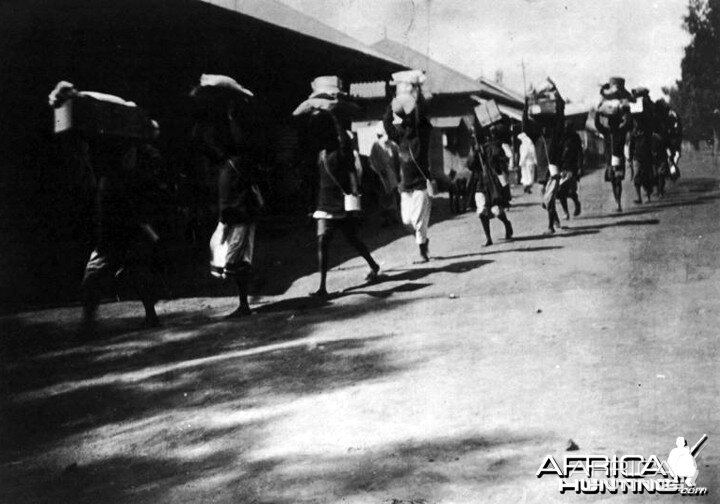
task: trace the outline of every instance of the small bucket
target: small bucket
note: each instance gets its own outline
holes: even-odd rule
[[[351,212],[354,211],[361,211],[361,197],[358,195],[349,194],[345,194],[344,199],[344,205],[345,211]]]

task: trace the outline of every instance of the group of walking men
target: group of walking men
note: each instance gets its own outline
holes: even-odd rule
[[[203,75],[190,95],[198,104],[191,140],[196,152],[217,177],[218,223],[210,241],[212,274],[237,283],[239,305],[230,317],[249,316],[248,288],[254,255],[256,220],[265,203],[254,179],[250,131],[253,126],[250,105],[254,99],[253,93],[228,76]],[[98,231],[94,247],[83,277],[83,334],[93,335],[102,277],[128,277],[143,303],[148,327],[160,324],[154,308],[157,297],[152,286],[152,254],[159,238],[149,223],[152,216],[144,209],[148,197],[147,164],[154,151],[146,143],[130,139],[82,138],[83,160],[95,177]],[[543,186],[543,205],[548,215],[548,233],[560,224],[555,202],[559,200],[566,219],[570,218],[567,199],[574,201],[574,216],[581,213],[577,181],[582,175],[583,150],[579,135],[565,123],[564,104],[560,98],[558,113],[549,118],[530,117],[526,103],[522,132],[515,139],[511,128],[499,123],[483,126],[476,120],[472,133],[472,148],[469,160],[474,203],[485,237],[485,245],[492,245],[490,222],[494,216],[504,225],[505,239],[513,238],[513,227],[506,214],[511,199],[508,172],[511,161],[516,160],[522,174],[521,182],[529,194],[535,179]],[[354,142],[350,121],[360,108],[346,95],[337,76],[321,76],[312,81],[310,95],[292,114],[305,123],[309,143],[306,153],[318,176],[317,199],[313,217],[317,224],[317,255],[320,278],[318,288],[309,296],[328,297],[327,280],[330,243],[338,230],[369,266],[366,282],[376,282],[384,275],[358,234],[360,202],[359,157]],[[428,231],[435,183],[428,157],[431,128],[422,89],[426,77],[422,71],[412,70],[393,73],[394,95],[386,110],[368,161],[379,176],[385,192],[381,206],[392,209],[398,193],[401,219],[414,233],[419,263],[430,260]],[[659,128],[640,120],[606,127],[597,119],[598,130],[604,134],[610,154],[619,131],[627,132],[636,186],[648,189],[648,171],[657,149],[669,147],[669,135],[655,141]],[[608,171],[620,209],[618,181],[623,176],[613,163]],[[669,125],[670,110],[658,102],[655,109]],[[50,100],[54,107],[70,97],[54,94]],[[519,157],[515,159],[510,145],[517,140]],[[658,190],[662,193],[664,186],[656,176]]]
[[[636,193],[635,204],[643,204],[642,191],[649,202],[654,192],[660,198],[664,197],[667,179],[676,180],[680,175],[678,164],[681,155],[682,127],[679,117],[662,98],[654,102],[650,98],[647,88],[635,88],[632,93],[640,106],[640,111],[636,113],[626,110],[609,118],[596,113],[594,122],[596,129],[603,135],[607,162],[605,180],[611,184],[617,212],[621,212],[622,183],[626,176],[626,168],[630,168],[630,177]]]

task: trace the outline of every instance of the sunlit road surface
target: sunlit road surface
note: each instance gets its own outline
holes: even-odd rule
[[[329,288],[336,293],[326,304],[305,297],[317,284],[317,275],[298,279],[284,296],[255,299],[258,313],[245,321],[225,321],[220,317],[234,307],[232,298],[199,298],[169,301],[158,306],[164,329],[132,332],[140,314],[136,303],[113,303],[101,308],[103,337],[85,344],[73,340],[79,308],[46,310],[3,319],[3,386],[0,488],[1,502],[174,503],[420,503],[673,502],[681,496],[559,494],[556,476],[534,476],[546,455],[562,457],[572,440],[579,454],[666,456],[680,435],[693,442],[706,432],[710,440],[698,458],[698,485],[709,488],[705,497],[687,497],[695,502],[720,502],[719,454],[720,372],[718,368],[720,313],[720,171],[708,157],[689,153],[683,160],[683,176],[663,200],[637,206],[629,181],[625,181],[625,213],[615,214],[609,187],[598,170],[581,181],[582,215],[553,237],[542,236],[546,219],[537,194],[516,196],[510,215],[518,239],[504,243],[501,223],[492,221],[496,244],[483,249],[480,222],[471,212],[441,221],[430,227],[432,262],[414,266],[415,244],[409,235],[373,252],[389,276],[378,285],[361,285],[366,267],[356,258],[329,272]]]

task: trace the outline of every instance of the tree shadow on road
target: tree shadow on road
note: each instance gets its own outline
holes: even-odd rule
[[[374,448],[351,447],[346,454],[328,457],[300,456],[285,459],[274,467],[272,473],[279,487],[271,494],[272,502],[316,502],[320,500],[337,501],[363,495],[368,502],[435,502],[450,487],[489,483],[498,479],[511,479],[525,476],[523,454],[548,442],[552,437],[544,433],[522,434],[507,432],[494,432],[483,435],[452,436],[422,440],[410,440],[391,443]]]
[[[11,463],[46,454],[83,433],[111,425],[122,431],[122,426],[168,415],[180,408],[189,415],[228,403],[237,404],[237,410],[281,396],[300,396],[380,378],[404,368],[405,363],[393,363],[378,343],[385,335],[362,334],[354,338],[333,337],[320,341],[313,339],[315,325],[333,320],[338,322],[373,311],[397,309],[405,303],[396,299],[378,303],[369,298],[346,306],[330,306],[309,314],[254,317],[241,323],[225,321],[198,324],[143,333],[130,333],[81,345],[70,345],[58,351],[24,354],[17,362],[4,359],[1,380],[3,396],[0,406],[0,462]],[[44,325],[37,327],[25,323],[20,332],[45,332],[45,338],[58,338],[63,326]]]
[[[406,439],[373,446],[348,446],[345,453],[253,456],[255,445],[243,446],[244,450],[238,450],[237,441],[232,442],[232,430],[221,432],[187,435],[184,441],[189,446],[197,448],[208,442],[212,448],[199,457],[189,458],[157,454],[146,457],[119,455],[72,466],[53,474],[43,488],[27,487],[24,495],[19,496],[5,490],[7,497],[20,497],[16,502],[112,502],[119,503],[172,501],[174,496],[182,496],[182,502],[250,502],[284,504],[336,502],[355,497],[368,502],[434,502],[452,487],[490,484],[500,479],[506,481],[526,477],[528,472],[528,453],[534,454],[556,441],[547,433],[518,433],[503,431],[421,439]],[[255,422],[244,424],[245,436],[262,433],[264,426]],[[216,444],[215,435],[229,442],[223,445]]]
[[[307,313],[273,313],[239,323],[223,322],[199,324],[182,330],[124,334],[82,346],[69,353],[53,352],[7,363],[3,370],[4,399],[0,412],[2,473],[0,477],[0,500],[11,502],[134,502],[185,501],[302,503],[375,493],[406,500],[439,485],[483,483],[499,478],[520,477],[521,453],[547,440],[546,434],[502,432],[412,439],[402,433],[371,446],[349,446],[339,453],[265,452],[269,442],[284,449],[281,425],[293,421],[293,404],[365,384],[383,383],[394,374],[422,365],[422,358],[392,351],[391,334],[365,334],[354,337],[314,337],[316,324],[346,320],[375,310],[402,309],[403,301],[393,299],[379,303],[361,296],[356,304],[323,306]],[[467,261],[441,268],[416,268],[417,276],[439,271],[462,272],[490,261]],[[395,280],[412,275],[412,269],[395,276]],[[419,284],[403,281],[396,289]],[[62,330],[44,325],[39,330]]]

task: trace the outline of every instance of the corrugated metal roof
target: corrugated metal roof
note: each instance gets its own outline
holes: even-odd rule
[[[358,40],[307,15],[275,0],[201,0],[201,1],[243,14],[296,32],[340,46],[348,48],[401,66],[405,66]]]
[[[498,104],[499,109],[502,114],[507,116],[512,119],[514,119],[518,121],[522,121],[523,111],[502,104]]]
[[[524,97],[520,94],[507,88],[504,86],[496,82],[490,81],[482,77],[478,79],[481,84],[501,95],[505,96],[508,100],[516,102],[520,104],[524,104]]]

